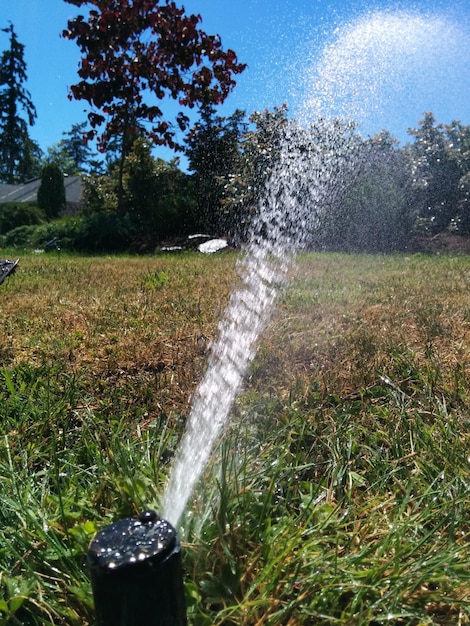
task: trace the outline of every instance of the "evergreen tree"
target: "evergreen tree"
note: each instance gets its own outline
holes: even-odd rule
[[[43,153],[38,144],[26,135],[23,146],[22,157],[20,161],[19,161],[17,173],[18,181],[21,182],[39,178],[42,170],[42,161]]]
[[[237,110],[232,116],[227,118],[216,115],[214,104],[208,103],[201,107],[200,117],[186,141],[187,146],[186,153],[188,157],[190,170],[194,172],[193,177],[197,199],[199,222],[199,228],[214,234],[228,233],[232,228],[230,211],[224,210],[224,198],[231,178],[239,168],[241,138],[246,126],[244,119],[245,113]]]
[[[72,160],[75,165],[76,171],[73,173],[84,172],[89,170],[92,162],[93,154],[86,137],[86,129],[87,125],[86,121],[81,123],[73,124],[71,130],[63,133],[64,138],[59,143],[59,145],[66,155]]]
[[[71,176],[78,175],[80,172],[73,158],[64,147],[63,142],[61,141],[47,148],[47,153],[44,159],[44,165],[47,164],[53,163],[58,166],[58,167],[64,175]]]
[[[26,66],[24,59],[24,45],[19,42],[12,23],[8,28],[1,30],[9,34],[10,46],[2,55],[0,59],[0,179],[8,183],[21,182],[26,179],[29,172],[29,165],[24,161],[29,161],[32,153],[30,149],[32,144],[28,134],[28,125],[33,126],[36,116],[36,110],[31,100],[31,96],[24,86],[27,79]],[[20,114],[26,115],[26,120]],[[36,145],[33,150],[38,150]]]
[[[54,163],[50,163],[45,165],[42,171],[41,182],[37,196],[37,201],[40,208],[44,210],[48,218],[54,218],[58,216],[61,209],[66,205],[66,198],[63,174],[58,165]]]
[[[86,122],[73,124],[70,131],[62,133],[64,138],[47,149],[47,155],[43,162],[48,163],[56,163],[65,175],[73,176],[83,173],[89,173],[96,169],[97,163],[93,160],[94,154],[88,144],[88,140],[86,130]]]

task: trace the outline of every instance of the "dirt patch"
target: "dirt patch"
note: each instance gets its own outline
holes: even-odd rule
[[[412,251],[416,252],[437,253],[451,253],[470,254],[470,237],[458,235],[450,233],[440,233],[431,237],[417,237],[413,239],[411,246]]]

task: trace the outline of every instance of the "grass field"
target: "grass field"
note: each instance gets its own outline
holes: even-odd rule
[[[231,425],[217,449],[185,518],[181,532],[189,623],[193,626],[397,625],[470,625],[470,256],[354,256],[313,253],[299,258],[246,378],[245,390],[233,407]],[[93,625],[92,593],[84,557],[94,532],[114,520],[158,505],[190,406],[190,397],[202,375],[229,293],[237,278],[235,252],[208,257],[190,253],[174,256],[122,257],[87,257],[22,254],[17,272],[0,286],[0,625]]]

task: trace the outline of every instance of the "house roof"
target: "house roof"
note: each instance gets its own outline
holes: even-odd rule
[[[37,194],[41,181],[40,177],[22,184],[0,184],[0,203],[13,202],[33,202],[37,201]],[[82,199],[82,182],[80,176],[64,176],[64,181],[67,203],[79,203]]]

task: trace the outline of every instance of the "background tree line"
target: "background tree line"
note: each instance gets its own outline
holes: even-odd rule
[[[289,122],[285,107],[248,116],[239,110],[229,117],[218,116],[214,107],[205,106],[186,141],[185,150],[189,171],[180,170],[178,157],[168,162],[154,156],[153,144],[145,136],[135,136],[120,173],[119,159],[110,152],[102,172],[94,170],[88,156],[73,154],[73,142],[64,141],[49,154],[57,156],[50,161],[59,171],[67,165],[68,172],[82,172],[85,203],[80,215],[59,218],[53,213],[45,225],[26,227],[11,220],[6,224],[6,212],[0,220],[0,228],[8,243],[25,243],[25,237],[35,233],[45,238],[58,234],[70,247],[86,250],[152,250],[162,242],[200,231],[216,236],[226,235],[235,246],[246,238],[247,229],[278,158],[283,130]],[[386,131],[372,138],[362,138],[351,126],[338,127],[350,147],[351,163],[339,182],[333,175],[332,187],[322,200],[321,218],[308,243],[317,249],[386,252],[406,249],[414,235],[432,235],[449,230],[462,235],[470,235],[470,127],[455,122],[449,125],[437,124],[431,113],[426,113],[417,128],[409,131],[412,141],[401,148]],[[311,129],[304,131],[306,144],[314,144],[316,150],[322,150],[322,132],[313,124]],[[25,221],[24,212],[17,211],[18,221]]]
[[[10,44],[0,60],[0,182],[19,183],[41,175],[37,206],[1,205],[0,233],[6,245],[38,245],[56,235],[65,245],[78,250],[152,250],[163,241],[182,237],[201,230],[215,236],[226,235],[235,246],[246,240],[248,228],[280,157],[284,132],[293,123],[285,106],[249,115],[240,110],[225,118],[215,110],[236,84],[232,77],[244,69],[232,51],[223,52],[219,38],[205,34],[198,26],[201,16],[187,16],[173,5],[159,8],[157,0],[138,0],[107,12],[105,2],[92,1],[100,11],[91,11],[88,20],[70,20],[63,36],[76,41],[83,55],[78,84],[71,87],[71,97],[87,100],[92,106],[87,122],[76,124],[44,155],[28,134],[37,114],[25,84],[27,76],[22,47],[11,24],[6,30]],[[332,174],[316,207],[304,185],[302,202],[312,202],[312,210],[322,214],[306,241],[309,246],[321,249],[388,251],[406,249],[414,235],[432,235],[450,230],[462,235],[470,235],[470,127],[455,121],[447,125],[437,123],[431,112],[426,112],[416,128],[409,130],[411,141],[402,147],[385,131],[372,138],[363,138],[351,124],[333,123],[336,139],[350,155],[348,166]],[[304,162],[310,179],[331,147],[331,128],[317,120],[301,132],[302,150],[316,157]],[[195,123],[180,111],[175,125],[164,119],[159,106],[150,106],[142,96],[149,91],[160,100],[165,93],[200,111]],[[79,215],[64,216],[65,200],[63,174],[83,176],[84,206]],[[178,157],[168,162],[156,157],[158,145],[166,145],[185,155],[187,171],[181,169]],[[159,31],[162,11],[176,38],[172,44]],[[89,139],[97,139],[102,152],[100,156],[90,148]],[[80,5],[83,0],[65,0]],[[108,53],[103,66],[103,49]]]

